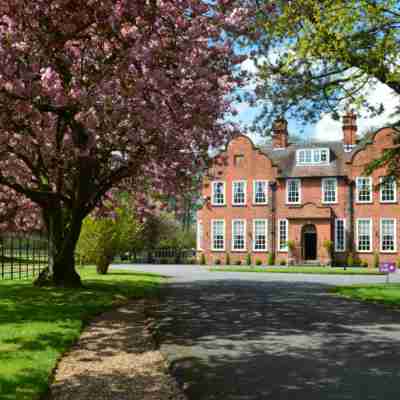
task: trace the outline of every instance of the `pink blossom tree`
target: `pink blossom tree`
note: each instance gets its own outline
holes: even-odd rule
[[[200,0],[1,0],[0,5],[0,229],[33,230],[41,224],[48,232],[50,243],[50,275],[52,284],[73,287],[81,285],[74,263],[74,252],[84,218],[102,203],[105,196],[114,188],[122,187],[139,196],[148,190],[172,194],[181,181],[196,172],[205,162],[209,148],[222,145],[232,134],[233,128],[223,123],[224,114],[231,112],[228,93],[238,84],[238,75],[231,73],[240,59],[234,55],[229,30],[243,25],[238,22],[247,13],[236,7],[236,0],[217,0],[212,2]]]

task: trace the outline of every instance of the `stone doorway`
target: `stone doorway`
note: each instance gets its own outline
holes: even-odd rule
[[[302,239],[303,259],[306,261],[315,261],[317,258],[317,231],[315,225],[310,224],[304,226],[302,230]]]

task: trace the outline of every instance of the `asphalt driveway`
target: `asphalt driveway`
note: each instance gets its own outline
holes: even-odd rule
[[[326,400],[339,399],[396,399],[400,398],[400,313],[378,305],[365,304],[336,297],[327,293],[327,285],[352,283],[381,282],[385,278],[378,276],[334,276],[239,273],[211,273],[200,267],[135,266],[126,268],[150,272],[159,272],[176,277],[163,290],[163,301],[155,312],[159,318],[159,339],[162,352],[169,358],[172,372],[183,386],[190,400],[201,400],[322,399]]]

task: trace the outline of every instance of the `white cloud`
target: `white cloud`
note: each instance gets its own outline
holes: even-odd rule
[[[371,117],[361,110],[356,112],[358,117],[357,119],[358,133],[362,132],[371,127],[378,128],[382,127],[393,121],[393,118],[390,118],[390,114],[394,112],[396,107],[399,103],[399,96],[395,94],[392,90],[382,83],[376,83],[376,85],[367,92],[367,100],[372,104],[377,106],[382,102],[384,106],[384,112],[380,115],[375,117]],[[322,141],[339,140],[343,139],[342,126],[341,121],[335,121],[326,113],[315,126],[314,130],[311,134],[313,139]]]

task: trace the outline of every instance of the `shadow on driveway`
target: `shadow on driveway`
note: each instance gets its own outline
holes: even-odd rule
[[[233,281],[198,281],[190,283],[174,283],[164,288],[162,305],[155,311],[159,319],[158,336],[162,351],[170,360],[172,372],[183,386],[190,400],[217,399],[222,400],[297,399],[317,400],[350,399],[398,399],[400,395],[400,313],[378,305],[361,303],[344,299],[328,294],[326,285],[307,283]]]

